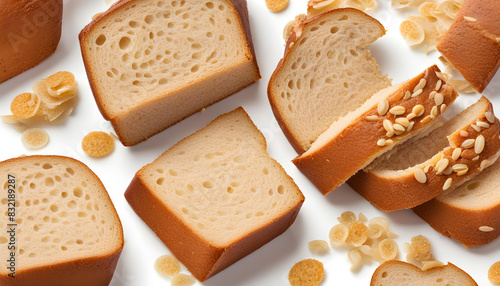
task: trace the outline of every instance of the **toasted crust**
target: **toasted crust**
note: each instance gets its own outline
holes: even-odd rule
[[[500,66],[500,27],[497,22],[500,17],[500,2],[493,0],[468,0],[464,4],[452,25],[437,46],[437,48],[445,57],[462,75],[471,85],[474,89],[481,93],[491,80]],[[470,21],[470,19],[475,19],[475,21]]]
[[[292,31],[285,45],[284,57],[279,61],[275,70],[270,78],[267,91],[272,110],[278,123],[289,142],[297,153],[301,154],[305,151],[291,130],[292,126],[288,126],[284,117],[281,113],[277,104],[277,98],[279,95],[273,93],[273,88],[275,84],[277,75],[282,72],[284,65],[293,49],[294,44],[300,37],[305,26],[315,22],[324,15],[331,13],[336,13],[340,11],[346,11],[352,13],[359,13],[367,15],[358,9],[350,8],[341,8],[328,11],[308,19],[302,22],[298,22]],[[374,27],[378,27],[381,38],[385,33],[385,29],[382,24],[372,17],[368,16],[367,19],[371,19]]]
[[[430,114],[435,101],[429,98],[429,94],[433,91],[439,79],[435,73],[440,71],[436,66],[432,66],[423,73],[405,83],[387,96],[390,107],[399,106],[405,107],[405,113],[399,117],[405,117],[412,112],[413,107],[419,104],[423,105],[425,109],[423,115],[416,117],[414,126],[410,133],[406,132],[399,136],[386,137],[387,132],[383,125],[383,121],[387,119],[394,123],[396,116],[388,112],[374,121],[367,120],[367,116],[379,115],[377,109],[379,101],[362,115],[350,122],[340,131],[316,148],[311,147],[308,151],[295,158],[293,162],[303,174],[307,176],[320,191],[325,195],[340,185],[382,153],[391,149],[396,144],[400,143],[430,126],[431,121],[425,123],[419,122]],[[457,93],[449,86],[444,84],[440,91],[444,99],[443,103],[448,106],[457,98]],[[407,100],[403,99],[407,91],[412,92],[422,78],[426,79],[426,84],[421,95]],[[393,144],[382,146],[377,146],[377,141],[382,138],[393,140]]]
[[[464,175],[460,176],[454,172],[449,175],[436,175],[435,167],[430,167],[426,175],[427,180],[424,184],[417,181],[413,172],[417,168],[423,169],[426,165],[437,164],[430,159],[423,163],[403,171],[373,170],[359,172],[350,179],[348,183],[353,189],[374,205],[384,211],[391,211],[412,208],[430,200],[443,192],[443,188],[446,181],[451,177],[452,181],[450,189],[457,186],[473,177],[482,170],[481,166],[483,161],[488,160],[493,162],[497,159],[500,149],[500,125],[498,119],[491,123],[489,128],[483,129],[479,132],[474,129],[471,125],[480,120],[487,122],[485,112],[494,110],[491,104],[484,96],[480,100],[482,107],[482,111],[468,126],[463,129],[469,133],[468,137],[459,136],[460,130],[456,131],[448,137],[450,145],[441,151],[443,158],[449,159],[449,165],[460,164],[464,164],[468,166],[468,172]],[[454,147],[459,147],[467,138],[476,138],[480,135],[483,135],[486,142],[484,149],[478,156],[475,152],[474,148],[470,149],[466,149],[458,160],[453,160],[452,155]],[[478,159],[473,160],[477,155]]]
[[[113,204],[111,203],[107,206],[115,214],[118,221],[119,232],[122,232],[116,249],[109,249],[107,253],[91,257],[83,258],[56,264],[27,269],[17,268],[14,279],[3,275],[0,276],[0,285],[25,286],[38,285],[42,286],[65,285],[85,286],[90,285],[108,285],[112,278],[124,244],[123,231],[122,226]],[[14,158],[1,162],[11,164],[17,161],[34,159],[35,160],[47,158],[61,160],[67,166],[72,166],[77,165],[93,176],[103,190],[106,189],[95,173],[83,163],[72,158],[62,156],[48,155],[34,155],[32,156]],[[102,195],[112,202],[107,192],[103,192]]]
[[[7,0],[2,2],[2,8],[0,12],[0,54],[0,83],[5,81],[37,65],[56,51],[61,35],[63,5],[62,0]]]

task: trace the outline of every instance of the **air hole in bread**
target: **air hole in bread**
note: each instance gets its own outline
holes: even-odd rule
[[[147,15],[144,20],[146,22],[144,23],[151,24],[152,24],[154,20],[154,16],[150,15]]]
[[[219,37],[219,41],[224,41],[225,40],[225,36],[224,35],[220,35]]]
[[[79,198],[83,196],[83,190],[79,187],[75,187],[73,190],[73,194],[74,196]]]
[[[99,46],[101,46],[105,44],[106,40],[106,36],[102,34],[100,35],[96,38],[96,44]]]
[[[333,27],[330,29],[330,33],[333,34],[337,33],[339,30],[339,28],[337,27]]]
[[[2,236],[0,236],[0,244],[4,244],[8,242],[6,241],[8,241],[6,237]]]
[[[159,178],[158,178],[156,182],[158,185],[162,185],[164,183],[165,179],[166,178],[161,177]]]
[[[277,189],[277,192],[280,194],[284,194],[285,190],[285,187],[283,185],[279,185]]]
[[[131,39],[128,37],[122,37],[119,42],[119,46],[121,50],[125,50],[131,47],[131,43],[132,43]]]
[[[52,205],[51,204],[50,209],[52,212],[57,212],[59,209],[60,208],[56,205]]]
[[[207,2],[206,4],[205,2],[205,6],[210,9],[213,9],[214,8],[214,4],[211,2]]]
[[[208,188],[213,188],[214,186],[212,182],[206,181],[202,183],[203,187]]]
[[[43,164],[42,168],[48,170],[46,169],[50,169],[54,166],[50,165],[52,164],[46,163],[44,164]]]
[[[310,29],[311,31],[315,31],[319,29],[319,27],[317,26],[315,26]]]
[[[34,183],[30,183],[30,185],[29,185],[31,189],[35,189],[36,188],[36,184]]]
[[[191,72],[197,72],[199,69],[199,65],[195,65],[191,68]]]
[[[467,189],[469,190],[473,190],[478,188],[480,186],[480,182],[478,181],[474,182],[473,182],[467,185]]]
[[[388,273],[384,271],[381,275],[382,278],[387,278],[388,277]]]
[[[340,21],[344,21],[349,19],[350,18],[346,15],[344,15],[338,20]]]

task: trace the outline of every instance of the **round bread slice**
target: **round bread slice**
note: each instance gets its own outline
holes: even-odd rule
[[[439,267],[435,267],[424,271],[412,264],[400,261],[391,260],[380,265],[375,271],[372,277],[370,285],[373,286],[402,286],[400,285],[411,286],[431,285],[440,286],[453,285],[470,286],[477,286],[477,284],[471,276],[461,269],[451,263]]]
[[[494,116],[492,104],[483,96],[479,101],[431,132],[423,138],[414,138],[401,145],[397,146],[389,152],[373,161],[365,170],[359,172],[347,182],[352,188],[377,207],[385,211],[390,211],[411,208],[430,200],[448,189],[458,186],[471,178],[495,162],[500,153],[500,125],[498,119]]]
[[[270,79],[268,87],[268,95],[273,112],[285,135],[295,150],[300,154],[306,151],[311,145],[334,121],[359,107],[364,102],[378,91],[390,85],[389,79],[381,73],[379,67],[371,56],[367,46],[385,34],[385,29],[377,20],[356,9],[344,8],[329,11],[302,22],[297,23],[287,42],[284,55]]]
[[[75,286],[106,285],[110,283],[124,243],[122,225],[111,200],[99,178],[84,164],[74,159],[60,156],[24,156],[0,162],[0,184],[4,196],[0,201],[0,211],[8,221],[0,234],[0,257],[5,261],[9,258],[8,267],[0,267],[0,285],[35,285],[39,286],[70,285]]]

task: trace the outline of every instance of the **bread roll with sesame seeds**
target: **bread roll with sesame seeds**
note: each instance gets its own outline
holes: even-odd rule
[[[419,75],[403,83],[382,90],[374,95],[361,106],[333,123],[311,146],[309,150],[294,159],[293,162],[302,173],[307,176],[325,196],[371,162],[377,157],[390,150],[395,146],[424,131],[432,125],[431,123],[445,111],[447,107],[453,103],[457,96],[452,87],[444,82],[438,77],[439,69],[435,66],[431,66]]]
[[[493,113],[492,103],[483,96],[480,100],[422,138],[414,138],[388,152],[375,160],[363,170],[354,175],[348,182],[351,187],[371,203],[382,210],[389,211],[412,208],[430,200],[447,190],[450,190],[469,180],[496,161],[500,153],[500,123]]]

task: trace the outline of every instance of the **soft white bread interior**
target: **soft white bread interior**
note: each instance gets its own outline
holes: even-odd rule
[[[450,263],[443,266],[432,268],[424,271],[412,264],[400,261],[391,260],[380,265],[374,272],[370,285],[373,286],[420,286],[424,285],[443,286],[453,285],[468,286],[477,286],[477,284],[471,276],[461,269]]]
[[[136,144],[148,138],[207,106],[216,102],[242,89],[259,79],[260,75],[253,48],[248,19],[248,13],[245,0],[200,0],[184,1],[164,0],[122,0],[113,5],[110,9],[99,16],[83,29],[80,34],[80,42],[83,58],[92,90],[98,106],[105,119],[110,120],[121,142],[128,146]]]
[[[124,195],[136,213],[154,230],[157,235],[198,280],[203,281],[270,241],[283,232],[293,223],[304,200],[302,193],[280,165],[267,154],[265,139],[241,107],[233,111],[220,116],[204,128],[182,140],[165,152],[152,163],[143,167],[136,174]]]
[[[124,243],[122,225],[107,192],[99,179],[86,165],[74,159],[60,156],[26,156],[0,162],[1,187],[4,194],[11,194],[15,195],[15,207],[7,195],[1,200],[0,209],[2,215],[15,209],[14,216],[8,217],[9,228],[15,231],[15,257],[17,261],[15,268],[15,278],[7,277],[10,272],[6,267],[0,267],[0,285],[108,285],[111,280]],[[3,231],[0,235],[0,256],[6,259],[11,256],[12,249],[9,250],[6,243],[12,241],[9,234]]]
[[[474,89],[481,93],[492,79],[500,66],[500,26],[498,22],[500,18],[500,1],[496,0],[466,0],[451,26],[438,44],[437,48],[454,68],[458,70]]]
[[[378,91],[390,85],[389,79],[382,74],[379,67],[371,56],[368,46],[378,38],[385,34],[385,29],[377,20],[358,10],[350,8],[332,10],[302,22],[298,22],[288,40],[283,58],[279,63],[270,80],[268,87],[268,96],[275,116],[285,135],[296,151],[300,154],[306,151],[311,145],[332,123],[356,108]]]
[[[364,170],[360,171],[347,182],[356,191],[377,207],[385,211],[390,211],[411,208],[430,200],[446,190],[451,189],[470,179],[497,160],[500,149],[500,125],[493,113],[492,104],[483,96],[480,100],[449,120],[441,126],[437,128],[424,137],[411,139],[376,159]]]
[[[431,66],[419,75],[401,84],[389,87],[379,91],[355,110],[340,118],[336,121],[323,133],[317,139],[306,152],[295,158],[293,162],[303,174],[307,176],[324,195],[329,193],[371,162],[377,157],[393,148],[399,144],[431,127],[433,122],[452,104],[458,95],[452,87],[438,77],[439,69],[435,66]]]
[[[477,175],[469,181],[456,188],[444,192],[432,200],[414,208],[413,211],[437,231],[448,237],[452,237],[467,247],[479,246],[489,243],[500,236],[500,191],[500,161],[497,160],[493,165]]]

